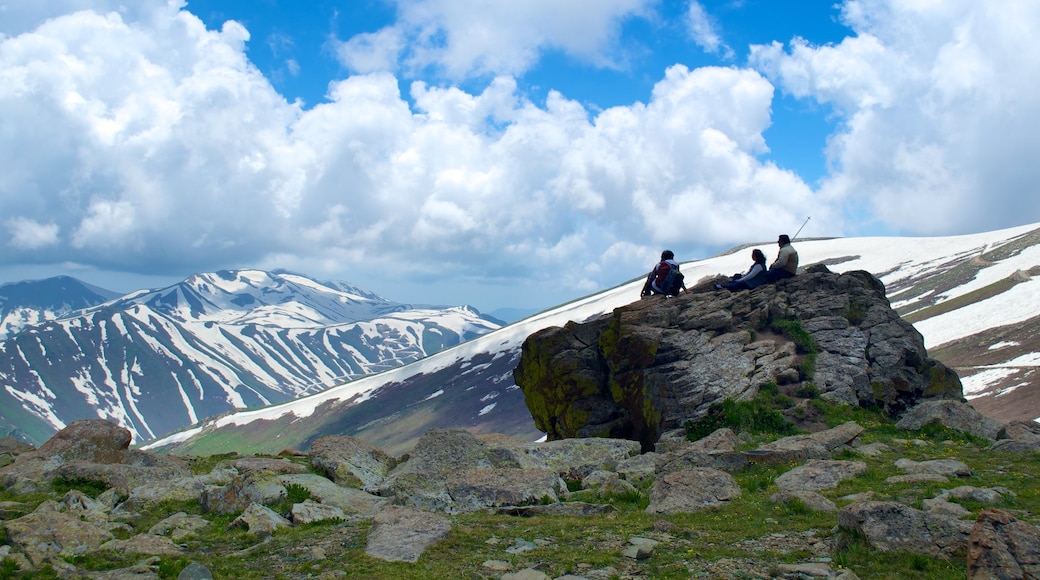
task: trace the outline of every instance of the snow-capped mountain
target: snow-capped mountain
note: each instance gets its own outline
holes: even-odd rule
[[[87,284],[74,278],[66,276],[57,276],[46,280],[24,281],[0,285],[0,340],[4,340],[25,328],[67,315],[76,310],[94,306],[118,297],[118,293]]]
[[[1003,421],[1040,417],[1040,376],[1036,372],[1040,357],[1040,223],[975,235],[923,238],[889,237],[795,240],[802,266],[821,262],[836,272],[867,270],[883,280],[892,306],[921,331],[930,355],[954,367],[962,379],[965,394],[979,410]],[[413,363],[282,404],[230,413],[149,443],[148,448],[175,448],[177,453],[276,452],[286,448],[306,449],[315,438],[330,434],[357,435],[393,453],[408,449],[422,432],[433,427],[465,428],[475,432],[496,432],[533,439],[539,437],[512,376],[524,338],[545,327],[593,318],[638,299],[643,280],[642,274],[627,283],[528,318]],[[713,258],[681,264],[689,287],[699,280],[747,270],[751,247],[773,254],[777,246],[765,242],[746,246]]]
[[[136,441],[147,440],[227,411],[284,402],[361,376],[400,366],[500,327],[499,323],[468,307],[419,307],[395,303],[350,285],[317,281],[291,273],[244,270],[195,275],[171,287],[134,293],[27,327],[0,343],[0,426],[40,443],[74,419],[108,418],[130,429]]]

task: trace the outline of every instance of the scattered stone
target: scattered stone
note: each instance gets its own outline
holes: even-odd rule
[[[311,447],[309,456],[311,465],[340,485],[365,489],[373,489],[385,478],[396,465],[396,461],[387,453],[356,437],[344,436],[327,436],[315,440]]]
[[[1003,510],[989,508],[982,510],[971,529],[968,541],[967,568],[967,579],[978,580],[1000,578],[1040,579],[1040,528],[1017,519],[1008,512]]]
[[[290,511],[290,516],[293,523],[297,525],[329,520],[338,520],[342,521],[346,519],[346,515],[343,510],[335,506],[322,504],[306,498],[303,502],[294,504]]]
[[[534,543],[521,538],[516,538],[514,544],[508,548],[505,549],[506,552],[512,554],[521,554],[536,549],[537,545]]]
[[[869,457],[875,457],[891,451],[893,449],[884,443],[878,442],[868,444],[854,447],[854,451],[862,455]]]
[[[532,568],[528,568],[512,573],[507,573],[502,575],[502,580],[547,580],[550,578],[544,573]]]
[[[199,516],[189,515],[184,512],[178,512],[168,517],[153,525],[147,532],[156,535],[169,535],[172,540],[178,541],[195,534],[203,528],[209,525],[209,521]]]
[[[265,506],[254,503],[249,505],[241,515],[231,522],[230,527],[244,527],[250,534],[259,535],[269,535],[275,530],[280,528],[289,527],[292,525],[289,521]]]
[[[895,466],[900,469],[909,474],[930,474],[951,477],[967,477],[971,476],[971,470],[969,466],[962,461],[950,459],[943,459],[923,461],[917,461],[901,458],[895,462]]]
[[[427,548],[447,535],[451,529],[451,522],[445,517],[413,508],[398,506],[390,506],[377,514],[373,519],[374,523],[368,535],[366,553],[370,556],[392,562],[416,562]]]
[[[651,557],[658,542],[651,539],[640,537],[633,537],[628,540],[628,543],[622,551],[622,556],[637,560],[644,560]]]
[[[499,560],[487,560],[482,565],[483,568],[494,571],[507,571],[513,569],[510,563],[505,561]]]
[[[709,468],[693,468],[668,474],[655,481],[651,489],[649,506],[645,509],[649,513],[677,513],[694,511],[706,507],[724,504],[741,495],[740,487],[731,475],[725,472]]]
[[[892,484],[913,484],[933,482],[940,483],[948,482],[949,480],[946,476],[934,473],[917,473],[908,475],[890,476],[884,482]]]
[[[859,461],[831,460],[810,460],[803,465],[782,474],[776,478],[775,483],[781,490],[790,491],[797,491],[802,490],[815,491],[834,488],[843,480],[851,478],[867,470],[867,465]]]
[[[873,548],[883,551],[901,550],[933,556],[952,557],[965,552],[972,523],[937,512],[924,512],[897,502],[864,501],[851,504],[838,511],[838,526],[864,536]]]
[[[136,535],[127,540],[111,540],[101,545],[100,549],[159,556],[166,555],[179,555],[183,553],[183,549],[168,537],[146,533]]]
[[[801,503],[808,509],[812,511],[823,512],[836,512],[838,508],[835,503],[818,493],[813,491],[791,491],[785,490],[776,493],[770,497],[770,502],[781,504],[789,504],[796,501]]]
[[[987,439],[996,440],[999,434],[1004,428],[1003,424],[982,414],[966,403],[951,399],[933,399],[922,401],[907,412],[896,424],[897,428],[916,431],[921,430],[925,425],[937,423],[956,430]]]
[[[212,574],[206,566],[197,562],[190,562],[178,575],[176,580],[213,580]]]
[[[620,479],[619,474],[612,474],[612,477],[607,478],[600,487],[598,491],[601,496],[606,497],[621,497],[638,495],[638,490],[632,484],[625,480]]]
[[[620,476],[627,482],[634,485],[638,485],[655,477],[658,454],[653,452],[649,452],[643,454],[621,460],[616,467],[616,474]]]

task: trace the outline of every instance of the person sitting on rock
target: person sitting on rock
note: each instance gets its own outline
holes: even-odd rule
[[[798,252],[792,247],[790,237],[785,234],[781,234],[778,239],[778,244],[780,248],[777,259],[770,265],[765,275],[766,277],[765,282],[771,283],[781,279],[792,277],[796,275],[799,261]]]
[[[753,262],[751,267],[746,274],[733,274],[731,282],[723,285],[715,284],[715,289],[725,289],[731,292],[748,289],[752,289],[766,282],[766,258],[763,252],[758,249],[754,249],[751,255]]]
[[[679,265],[674,259],[674,253],[670,250],[665,250],[661,256],[661,261],[652,269],[647,278],[641,293],[641,297],[656,295],[674,296],[687,291],[683,276],[679,270]]]

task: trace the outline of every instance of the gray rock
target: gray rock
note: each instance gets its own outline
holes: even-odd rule
[[[155,524],[149,528],[148,533],[156,535],[164,536],[168,535],[172,540],[177,541],[196,534],[200,530],[209,525],[209,521],[199,516],[186,514],[185,512],[177,512]]]
[[[819,460],[811,460],[803,465],[795,468],[777,477],[775,483],[781,490],[792,491],[815,491],[834,488],[843,480],[853,477],[867,470],[867,464],[857,461]]]
[[[787,504],[796,501],[800,502],[808,509],[812,511],[823,512],[836,512],[837,508],[836,504],[819,493],[812,491],[781,491],[774,494],[770,497],[770,503]]]
[[[729,473],[709,468],[693,468],[668,474],[655,481],[650,491],[650,503],[646,509],[647,513],[678,513],[695,511],[706,507],[724,504],[741,495],[740,487]]]
[[[924,400],[909,410],[896,424],[897,428],[911,430],[920,430],[926,425],[935,423],[983,438],[995,440],[1004,428],[1003,424],[980,413],[968,404],[958,400],[944,399],[938,400]]]
[[[891,484],[915,484],[932,482],[939,483],[945,483],[949,481],[947,477],[943,475],[935,473],[916,473],[889,477],[884,482]]]
[[[938,557],[954,557],[965,552],[972,523],[937,512],[926,512],[895,502],[866,501],[853,503],[838,511],[838,523],[840,527],[865,537],[872,547],[881,551],[901,550]]]
[[[628,540],[628,544],[622,549],[622,556],[637,560],[643,560],[648,559],[653,555],[655,548],[658,543],[657,541],[641,537],[633,537]]]
[[[617,474],[613,474],[613,477],[606,479],[600,487],[598,493],[604,497],[621,497],[638,495],[638,490],[632,484],[625,480],[620,479]]]
[[[183,553],[183,549],[179,545],[174,543],[170,537],[147,533],[136,535],[127,540],[113,539],[101,545],[99,549],[150,555],[179,555]]]
[[[506,573],[502,575],[502,580],[549,580],[549,577],[544,573],[535,569],[529,568],[528,568],[512,573]]]
[[[389,506],[374,517],[374,524],[368,535],[366,552],[369,556],[392,562],[416,562],[427,548],[447,535],[451,529],[450,521],[442,516],[408,507]]]
[[[656,475],[657,453],[650,452],[644,454],[623,459],[618,464],[615,470],[617,474],[624,478],[624,480],[633,484],[638,485],[639,483],[653,479]]]
[[[270,477],[266,482],[283,487],[291,485],[298,485],[304,487],[317,502],[338,508],[348,516],[370,517],[381,510],[390,502],[386,499],[358,489],[340,486],[326,478],[315,474],[289,474]]]
[[[707,436],[688,444],[688,448],[706,452],[719,451],[733,452],[741,443],[740,438],[729,428],[721,428],[713,432]]]
[[[7,542],[14,549],[24,554],[36,567],[45,562],[53,562],[56,556],[74,556],[86,554],[94,551],[102,544],[114,538],[111,532],[103,526],[83,520],[75,513],[60,511],[58,503],[47,499],[33,512],[11,521],[3,522],[3,526],[7,534]]]
[[[948,459],[928,460],[920,462],[902,458],[895,462],[895,466],[900,469],[909,474],[928,474],[952,477],[967,477],[971,476],[971,470],[969,466],[963,462],[958,460]]]
[[[454,513],[464,513],[491,507],[532,505],[540,503],[555,503],[566,490],[566,485],[555,471],[544,469],[495,468],[491,469],[472,469],[449,476],[445,484],[447,493],[451,496],[453,506],[448,511]]]
[[[238,527],[245,528],[249,533],[262,536],[269,535],[277,529],[292,526],[291,522],[281,516],[265,506],[253,503],[249,505],[241,515],[231,522],[230,527]]]
[[[968,539],[967,562],[967,576],[968,580],[1009,579],[1040,579],[1040,527],[1018,520],[1007,511],[989,508],[981,512],[972,527]]]
[[[1003,502],[1008,490],[1001,491],[997,489],[989,488],[980,488],[972,486],[960,486],[944,492],[939,496],[944,499],[949,498],[991,505],[995,505]]]
[[[639,455],[641,446],[636,442],[623,439],[597,438],[585,438],[581,439],[565,439],[529,445],[528,452],[567,480],[581,480],[590,473],[597,470],[615,471],[620,462]]]
[[[567,501],[567,502],[544,505],[522,506],[512,506],[501,508],[488,508],[494,513],[501,513],[520,516],[541,515],[582,516],[612,514],[618,512],[616,507],[605,504],[597,504],[575,501]]]
[[[883,284],[868,272],[856,271],[837,274],[818,268],[776,284],[767,284],[746,293],[693,293],[668,300],[640,300],[584,323],[543,329],[526,338],[514,377],[529,403],[536,426],[552,440],[595,436],[639,440],[644,451],[654,450],[662,434],[681,427],[688,420],[703,417],[712,404],[728,398],[740,400],[752,397],[765,383],[804,380],[798,367],[802,359],[791,339],[773,333],[757,335],[769,318],[796,318],[819,348],[812,380],[824,399],[854,405],[880,405],[890,416],[897,416],[926,398],[961,400],[963,393],[956,374],[927,355],[921,335],[889,306]],[[666,451],[674,451],[675,440],[668,440]]]
[[[338,507],[322,504],[308,499],[293,505],[290,512],[293,524],[304,524],[328,520],[346,520],[346,514]]]
[[[959,504],[954,503],[941,498],[923,499],[922,504],[924,511],[933,512],[939,512],[954,518],[960,518],[972,513]]]
[[[855,452],[868,457],[875,457],[892,451],[891,447],[884,443],[879,442],[875,442],[866,445],[862,445],[854,447]]]
[[[206,566],[197,562],[190,562],[178,575],[176,580],[213,580],[212,574]]]
[[[318,439],[312,444],[309,456],[311,465],[338,484],[363,489],[375,488],[390,472],[396,463],[393,457],[372,445],[358,438],[346,436],[327,436]]]

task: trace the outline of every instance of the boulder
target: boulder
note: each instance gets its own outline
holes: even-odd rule
[[[1019,520],[1006,511],[992,508],[988,508],[981,511],[971,529],[968,540],[967,569],[967,579],[978,580],[998,578],[1040,579],[1040,527]]]
[[[391,506],[378,513],[374,518],[374,524],[368,535],[366,553],[372,557],[392,562],[416,562],[425,550],[431,545],[446,536],[451,531],[451,522],[443,516],[407,507]]]
[[[930,424],[938,424],[979,437],[992,440],[996,440],[1005,427],[1001,422],[985,416],[966,403],[958,400],[927,400],[920,403],[907,411],[896,424],[897,428],[917,431]]]
[[[312,445],[310,451],[310,461],[312,466],[338,484],[363,489],[373,488],[381,482],[395,466],[395,459],[383,451],[356,437],[342,436],[328,436],[317,439]]]
[[[921,335],[890,307],[882,282],[867,272],[832,273],[818,266],[798,276],[742,292],[713,291],[685,294],[670,300],[640,300],[585,323],[546,328],[526,338],[514,375],[537,427],[553,440],[594,436],[638,440],[644,451],[653,450],[661,435],[705,415],[712,404],[728,398],[739,400],[753,397],[764,384],[811,381],[825,400],[852,405],[879,406],[895,417],[926,399],[962,399],[962,390],[957,374],[927,356]],[[783,319],[801,327],[811,340],[812,349],[773,329],[770,322]],[[814,350],[816,364],[808,364],[806,358]]]
[[[838,524],[842,528],[864,537],[873,548],[882,551],[907,551],[935,557],[954,557],[965,552],[972,523],[938,511],[922,511],[897,502],[881,501],[860,501],[846,506],[838,511]]]
[[[867,465],[859,461],[833,460],[810,460],[804,464],[782,474],[776,478],[775,482],[778,488],[787,491],[816,491],[835,488],[841,481],[855,476],[867,470]]]
[[[694,511],[708,507],[725,504],[741,495],[740,487],[729,473],[709,468],[693,468],[668,474],[655,481],[650,491],[650,501],[646,511],[653,514],[668,514]]]
[[[239,517],[232,521],[229,527],[234,528],[244,528],[251,534],[261,536],[266,536],[271,534],[277,529],[291,527],[292,523],[269,508],[258,504],[253,503],[248,506]]]

